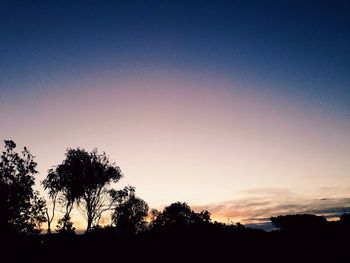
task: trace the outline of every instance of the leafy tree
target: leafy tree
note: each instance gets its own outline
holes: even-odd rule
[[[109,184],[118,182],[122,175],[120,168],[110,161],[108,157],[104,152],[99,154],[96,148],[92,152],[88,152],[83,149],[78,148],[76,149],[68,149],[66,153],[66,157],[64,161],[49,173],[47,180],[47,188],[51,190],[55,193],[57,191],[61,193],[60,197],[60,201],[64,203],[66,207],[66,213],[64,218],[70,218],[70,214],[75,201],[82,210],[87,222],[87,227],[86,232],[89,232],[93,226],[98,224],[103,212],[110,210],[113,203],[110,193]],[[58,181],[58,187],[54,182]],[[63,224],[68,220],[62,220]]]
[[[48,233],[52,232],[51,231],[51,223],[54,219],[57,200],[64,211],[64,216],[58,221],[59,223],[58,229],[62,232],[64,231],[69,232],[71,231],[72,225],[71,227],[70,215],[74,205],[75,201],[77,201],[80,195],[79,179],[74,173],[74,168],[72,169],[76,162],[75,156],[71,154],[68,150],[66,154],[66,159],[60,164],[50,169],[46,178],[43,180],[42,184],[45,190],[48,190],[49,197],[52,202],[52,210],[51,216],[46,208],[46,214],[48,225]]]
[[[37,233],[41,231],[40,229],[41,225],[45,220],[44,212],[45,202],[33,188],[35,181],[34,176],[37,172],[36,168],[37,164],[34,160],[34,157],[25,146],[21,154],[15,152],[16,144],[11,140],[5,140],[5,149],[2,153],[0,160],[0,228],[3,233],[9,232],[26,233]]]
[[[152,222],[152,224],[154,227],[175,225],[180,226],[192,225],[197,224],[210,223],[211,221],[209,212],[205,210],[198,213],[194,212],[187,203],[177,202],[167,207],[164,208],[163,212],[161,212],[154,210],[151,212],[154,219]]]
[[[119,192],[119,201],[116,206],[112,215],[112,222],[117,226],[118,230],[131,234],[135,234],[141,230],[145,229],[146,223],[145,218],[147,217],[149,208],[145,201],[135,196],[135,190],[132,186]],[[116,200],[115,196],[114,194],[114,200]]]

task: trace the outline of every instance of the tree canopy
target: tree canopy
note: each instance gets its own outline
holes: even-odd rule
[[[37,164],[34,160],[34,157],[25,146],[21,153],[15,152],[16,144],[11,140],[5,140],[5,148],[0,158],[0,228],[3,233],[9,232],[26,233],[39,233],[41,225],[45,220],[44,212],[45,202],[33,188],[35,181],[34,175],[38,172],[36,171]]]
[[[211,220],[209,211],[204,210],[199,213],[194,212],[187,203],[181,202],[176,202],[164,208],[163,212],[160,212],[154,209],[152,212],[154,219],[152,223],[154,227],[167,226],[186,226],[196,224],[209,223]]]
[[[142,230],[146,229],[146,223],[145,218],[147,217],[149,208],[147,203],[143,200],[135,195],[135,189],[132,187],[127,187],[123,192],[118,195],[116,193],[113,195],[115,200],[117,201],[117,204],[112,215],[112,219],[113,223],[117,228],[119,230],[131,234],[135,234]]]
[[[64,217],[69,223],[69,216],[75,202],[79,206],[83,213],[87,222],[86,232],[89,232],[94,225],[97,225],[103,213],[111,208],[112,204],[112,199],[110,193],[109,184],[118,182],[123,175],[119,167],[115,163],[110,161],[109,157],[104,152],[100,153],[95,149],[89,153],[83,149],[78,148],[76,149],[68,149],[65,155],[66,157],[62,163],[50,170],[48,176],[43,182],[44,187],[49,190],[50,196],[54,196],[57,192],[60,193],[61,199],[66,206],[66,213]],[[62,228],[66,227],[64,219]]]

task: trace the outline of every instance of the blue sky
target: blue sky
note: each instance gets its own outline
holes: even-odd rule
[[[54,78],[59,73],[66,78],[98,71],[108,72],[111,68],[124,70],[128,68],[151,67],[181,68],[190,71],[210,70],[238,77],[241,81],[272,84],[278,92],[303,99],[305,104],[312,102],[329,110],[338,110],[349,119],[350,83],[350,58],[349,4],[344,1],[205,1],[198,2],[182,1],[30,1],[2,1],[0,5],[1,14],[0,71],[1,90],[8,92],[24,89],[25,83],[30,82],[37,76],[44,78]]]

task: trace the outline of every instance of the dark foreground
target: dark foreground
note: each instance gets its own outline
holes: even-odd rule
[[[350,262],[349,243],[350,232],[348,229],[334,227],[316,231],[298,231],[288,232],[280,231],[268,232],[246,229],[242,229],[190,228],[185,228],[162,229],[158,231],[147,232],[134,236],[118,234],[111,231],[107,231],[85,235],[49,235],[27,236],[7,238],[2,245],[3,252],[0,262],[58,262],[62,263],[69,262]]]

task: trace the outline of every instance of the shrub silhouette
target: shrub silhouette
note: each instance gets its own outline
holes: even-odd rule
[[[70,217],[66,215],[64,215],[64,217],[58,220],[56,230],[58,233],[65,234],[74,234],[75,232],[75,227],[74,227]]]
[[[295,214],[293,215],[282,215],[275,217],[271,217],[270,219],[274,225],[282,230],[287,231],[308,231],[321,229],[325,227],[327,223],[327,221],[324,217],[310,214]]]

